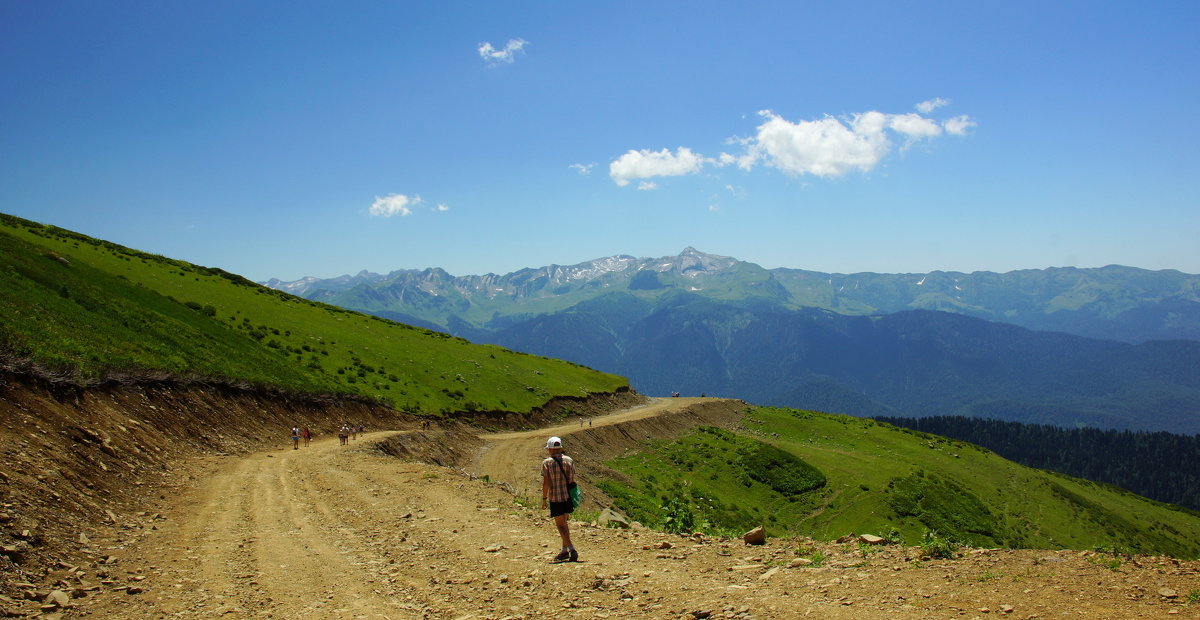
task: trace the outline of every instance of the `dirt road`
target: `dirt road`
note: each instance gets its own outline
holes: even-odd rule
[[[577,432],[626,423],[683,409],[695,404],[718,399],[690,398],[656,398],[646,405],[634,407],[607,415],[593,418],[576,418],[563,425],[529,431],[488,434],[480,436],[487,442],[477,458],[473,470],[481,475],[488,475],[491,479],[509,483],[519,496],[540,497],[541,483],[539,465],[547,454],[544,448],[546,439],[552,436],[560,436],[570,452],[571,444],[570,435]]]
[[[525,507],[496,483],[472,480],[457,470],[396,460],[370,447],[388,433],[372,433],[346,447],[327,439],[300,450],[283,449],[223,460],[176,496],[163,498],[161,516],[144,515],[144,528],[128,527],[115,538],[94,543],[112,557],[95,570],[74,573],[79,585],[67,617],[128,618],[449,618],[774,618],[966,618],[1002,614],[1021,618],[1076,617],[1087,618],[1200,617],[1200,606],[1187,604],[1188,593],[1200,589],[1200,563],[1148,558],[1113,568],[1104,556],[1074,552],[1026,551],[972,551],[959,560],[917,561],[916,549],[778,539],[758,548],[734,541],[598,528],[575,522],[573,531],[582,562],[550,565],[558,540],[546,516]],[[533,485],[544,437],[557,433],[569,442],[580,426],[574,423],[537,432],[493,434],[478,463],[492,479]],[[594,419],[595,425],[624,423],[688,403],[682,398]],[[798,560],[824,554],[817,567]]]

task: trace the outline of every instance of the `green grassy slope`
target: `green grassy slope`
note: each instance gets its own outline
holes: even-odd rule
[[[0,351],[83,382],[113,375],[163,372],[176,377],[196,376],[274,386],[303,392],[357,395],[376,399],[406,411],[440,414],[479,409],[525,412],[555,396],[578,396],[626,387],[625,379],[566,362],[516,353],[304,300],[255,284],[239,276],[125,248],[71,232],[0,214]]]
[[[696,523],[718,531],[739,532],[763,523],[775,535],[798,534],[828,540],[849,533],[892,533],[915,545],[929,529],[960,542],[987,547],[1114,549],[1200,558],[1200,514],[1149,500],[1116,488],[1017,465],[977,446],[853,417],[775,408],[754,408],[745,420],[752,433],[742,436],[718,429],[703,429],[678,440],[651,442],[642,450],[607,463],[629,479],[600,481],[599,486],[633,517],[652,525],[664,525],[663,518],[689,512]],[[667,506],[673,498],[684,498],[686,511]]]

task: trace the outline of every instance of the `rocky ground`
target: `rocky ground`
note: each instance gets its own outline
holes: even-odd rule
[[[542,441],[550,434],[562,435],[584,476],[592,464],[648,435],[680,433],[690,423],[736,422],[737,402],[671,399],[636,409],[538,431],[480,435],[461,428],[371,432],[345,446],[328,437],[296,451],[287,443],[241,455],[209,453],[179,458],[157,481],[129,487],[127,510],[106,515],[108,521],[71,532],[77,552],[35,572],[7,563],[3,614],[107,618],[540,618],[544,617],[751,618],[1116,618],[1200,617],[1200,562],[1148,557],[1122,558],[1092,552],[967,550],[954,559],[922,559],[918,548],[802,539],[769,539],[759,547],[735,540],[610,528],[576,521],[572,527],[581,562],[551,564],[559,542],[550,522],[526,496],[536,481]],[[33,531],[68,532],[40,522]],[[602,506],[589,502],[582,509],[591,516]],[[18,475],[10,474],[0,482],[10,487]],[[9,516],[23,505],[9,500]]]

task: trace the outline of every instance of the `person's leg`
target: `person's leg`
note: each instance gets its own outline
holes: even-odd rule
[[[572,546],[570,537],[567,514],[563,514],[555,517],[555,524],[562,541],[562,546],[564,549],[569,548]]]
[[[562,561],[571,561],[573,562],[578,560],[578,553],[572,543],[569,530],[568,517],[570,513],[554,516],[555,524],[560,536],[562,543],[562,550],[555,560]]]

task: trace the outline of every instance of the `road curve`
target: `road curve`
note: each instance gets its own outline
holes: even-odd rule
[[[544,447],[547,437],[556,436],[563,438],[567,454],[571,452],[570,434],[591,428],[621,424],[684,409],[695,404],[723,400],[715,398],[681,397],[677,398],[655,398],[649,403],[589,419],[585,418],[582,426],[577,418],[561,425],[527,431],[485,434],[480,436],[486,443],[476,458],[473,468],[478,475],[486,475],[492,480],[509,483],[519,496],[539,496],[541,487],[540,464],[547,454]]]

